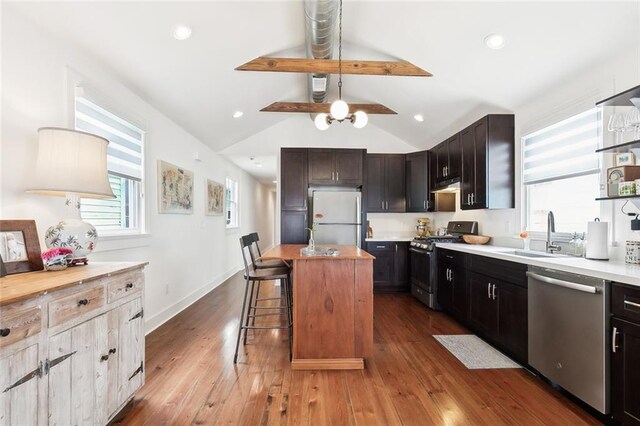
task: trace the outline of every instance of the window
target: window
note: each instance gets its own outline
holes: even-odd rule
[[[546,232],[548,211],[554,211],[557,232],[586,232],[587,222],[600,215],[600,207],[596,199],[599,195],[599,159],[595,151],[598,145],[597,127],[598,116],[595,108],[548,127],[523,138],[523,183],[525,187],[525,203],[524,214],[525,228],[529,231]]]
[[[229,178],[226,178],[225,194],[226,212],[226,228],[233,228],[238,227],[238,183]]]
[[[142,182],[144,174],[143,149],[145,132],[123,119],[111,113],[85,98],[77,96],[75,100],[75,125],[76,129],[101,136],[109,140],[107,156],[107,163],[110,184],[116,199],[83,199],[81,203],[81,218],[94,225],[99,231],[122,231],[141,232],[143,228]]]

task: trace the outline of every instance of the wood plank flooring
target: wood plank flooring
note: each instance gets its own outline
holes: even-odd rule
[[[292,371],[288,358],[286,330],[251,331],[246,346],[241,348],[238,364],[232,364],[244,283],[240,275],[236,275],[148,336],[146,346],[146,382],[119,423],[124,425],[211,424],[274,425],[442,425],[516,425],[565,425],[598,424],[597,420],[545,384],[522,369],[468,370],[434,339],[431,335],[467,333],[465,329],[441,313],[429,310],[409,295],[376,295],[374,302],[374,356],[367,360],[365,371]],[[270,283],[264,287],[264,297],[276,295],[280,288]],[[276,320],[263,317],[256,324]]]

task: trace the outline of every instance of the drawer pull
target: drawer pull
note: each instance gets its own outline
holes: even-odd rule
[[[108,354],[106,355],[102,355],[100,359],[101,362],[107,361],[109,359],[109,355]]]
[[[0,329],[0,337],[6,337],[10,334],[11,330],[10,328],[3,328],[5,329]]]
[[[109,350],[109,354],[115,354],[116,352],[116,348],[112,348]]]
[[[387,247],[383,245],[384,246],[376,246],[376,248],[380,249],[384,249]]]
[[[134,283],[130,282],[126,284],[125,287],[126,290],[131,289],[133,288],[133,284]]]
[[[445,257],[449,259],[453,259],[453,256],[451,255],[445,255]]]
[[[638,308],[640,308],[640,304],[638,303],[633,302],[626,300],[625,299],[624,304],[627,305],[632,306]]]
[[[138,374],[144,372],[143,363],[141,362],[140,366],[137,368],[129,378],[128,380],[130,381],[131,380]]]
[[[84,298],[86,299],[82,299],[78,301],[78,307],[83,306],[89,305],[87,304],[89,303],[88,299]]]
[[[612,338],[612,352],[615,353],[617,352],[617,348],[619,347],[617,344],[617,333],[618,335],[617,327],[613,327]]]

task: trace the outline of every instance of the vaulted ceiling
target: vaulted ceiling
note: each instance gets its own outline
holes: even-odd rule
[[[398,112],[398,116],[370,116],[370,123],[416,147],[430,146],[448,134],[475,110],[510,111],[556,84],[613,56],[618,52],[638,45],[639,2],[520,2],[346,1],[344,8],[344,57],[352,59],[397,58],[410,61],[434,74],[432,78],[360,76],[344,76],[343,96],[347,101],[380,102]],[[60,38],[80,46],[108,66],[130,88],[216,151],[222,150],[291,117],[287,114],[257,112],[273,101],[308,101],[307,80],[302,74],[239,72],[234,67],[258,56],[279,53],[302,54],[305,37],[302,1],[128,2],[73,2],[28,2],[4,3]],[[488,49],[482,41],[489,33],[502,33],[506,39],[505,49],[495,51]],[[194,35],[184,42],[172,39],[172,28],[178,24],[190,25]],[[245,112],[241,119],[231,118],[236,109]],[[426,120],[419,124],[412,117],[419,112]]]

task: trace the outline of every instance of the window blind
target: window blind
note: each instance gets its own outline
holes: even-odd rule
[[[598,156],[595,152],[598,146],[598,136],[597,132],[598,118],[598,111],[594,108],[532,134],[525,137],[523,145],[523,184],[531,184],[599,172],[599,161]]]
[[[144,132],[126,121],[107,111],[83,97],[76,97],[75,114],[75,125],[76,129],[101,136],[109,140],[107,156],[108,169],[111,174],[138,181],[142,181],[143,165],[143,144]]]

